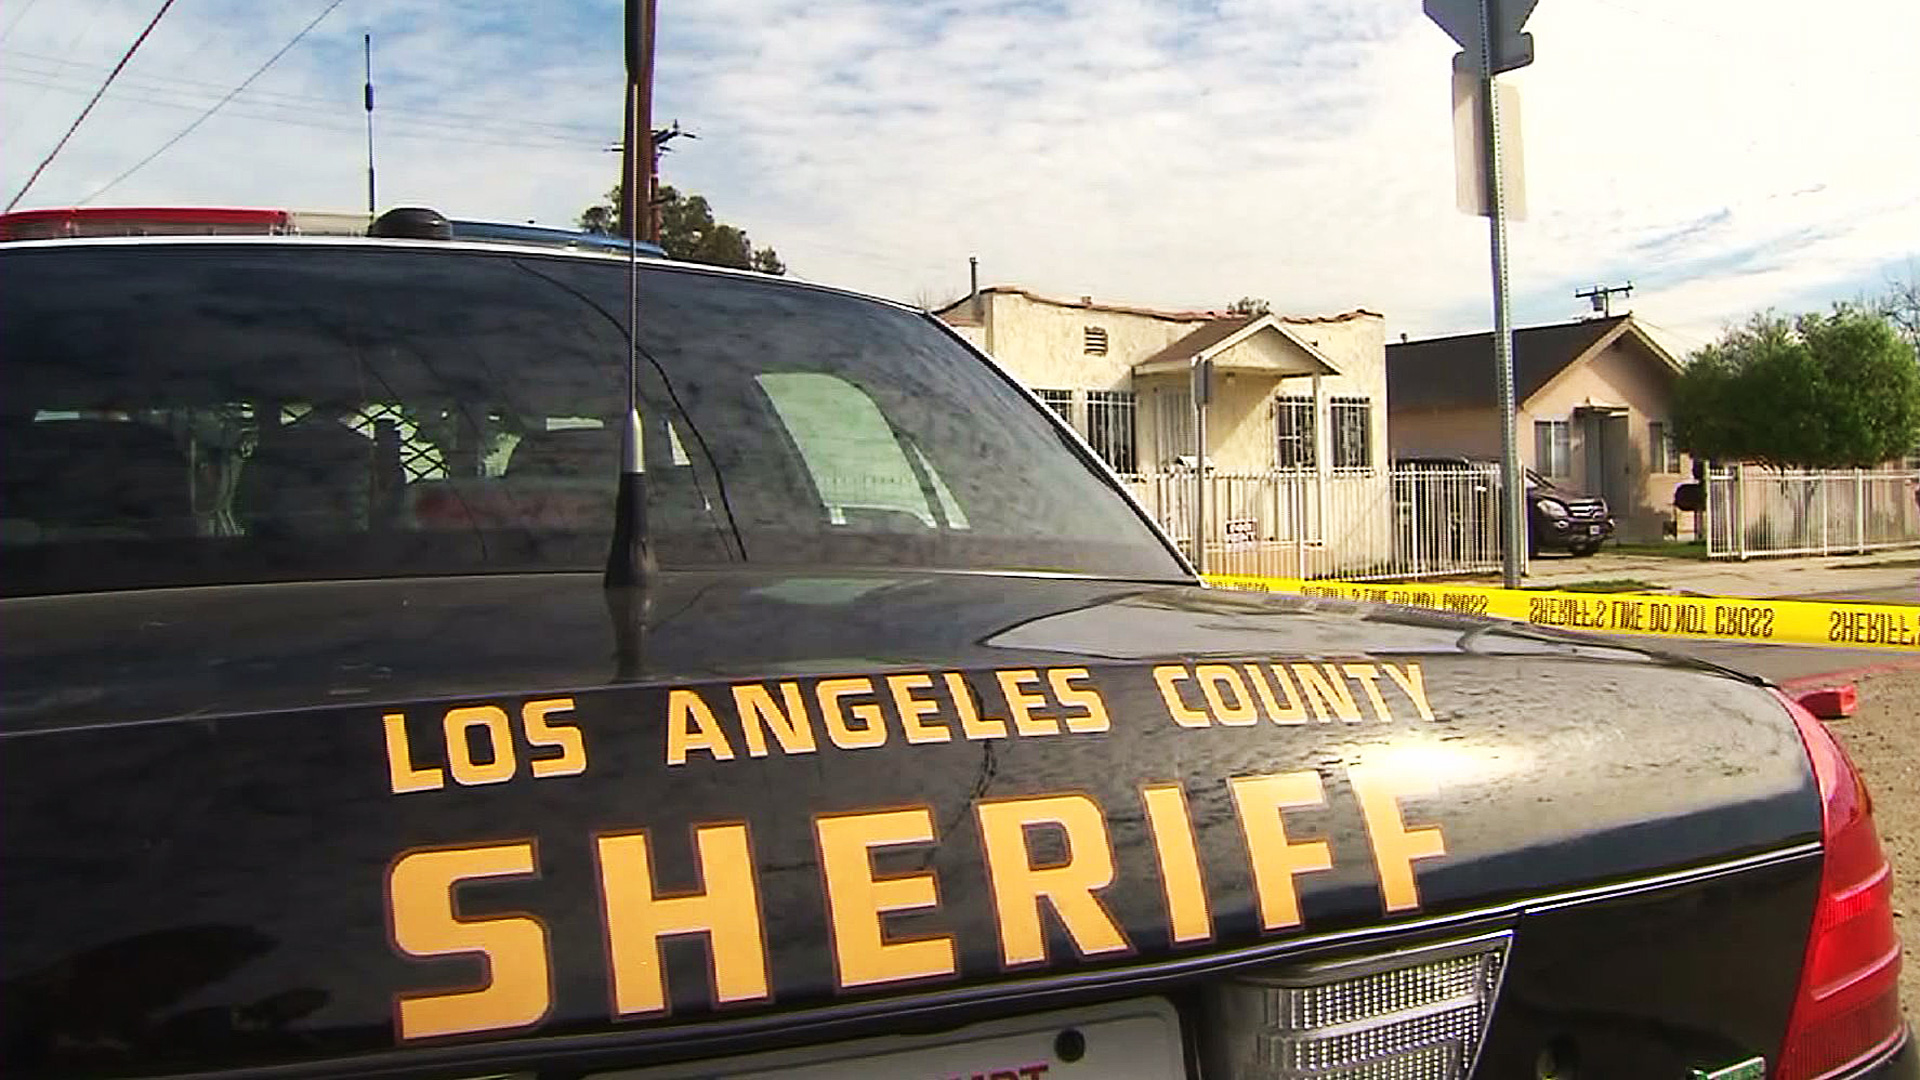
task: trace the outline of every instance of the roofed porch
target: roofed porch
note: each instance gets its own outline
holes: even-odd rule
[[[1231,473],[1257,473],[1279,468],[1324,468],[1331,457],[1324,443],[1330,430],[1324,377],[1341,373],[1324,353],[1280,320],[1269,315],[1211,322],[1133,366],[1133,386],[1145,413],[1139,439],[1139,460],[1149,471],[1195,467],[1202,457],[1200,434],[1204,433],[1204,457],[1210,469]],[[1204,370],[1212,390],[1202,406],[1196,406],[1195,389]]]

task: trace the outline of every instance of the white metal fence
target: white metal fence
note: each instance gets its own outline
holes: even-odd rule
[[[1758,555],[1827,554],[1920,545],[1920,472],[1887,470],[1801,471],[1738,466],[1709,475],[1707,484],[1708,556],[1718,558],[1743,558]]]
[[[1209,473],[1205,479],[1204,516],[1199,529],[1205,540],[1205,569],[1212,573],[1291,577],[1402,578],[1495,571],[1500,567],[1497,478],[1476,468],[1400,467],[1389,472],[1341,471],[1322,477],[1311,471],[1287,470],[1256,474]],[[1195,477],[1190,469],[1125,477],[1131,494],[1189,554],[1193,556]]]

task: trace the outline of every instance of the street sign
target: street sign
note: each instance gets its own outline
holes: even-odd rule
[[[1483,82],[1477,73],[1464,73],[1456,69],[1453,75],[1453,106],[1456,200],[1460,212],[1485,217],[1492,216],[1492,195],[1488,178],[1488,133],[1486,129],[1487,108],[1481,98]],[[1519,87],[1503,82],[1492,86],[1498,101],[1498,144],[1506,215],[1508,221],[1525,221],[1528,216]]]
[[[1191,390],[1194,404],[1203,406],[1211,403],[1213,395],[1213,384],[1214,362],[1210,359],[1197,360],[1192,366],[1191,373],[1192,386]]]
[[[1448,33],[1464,51],[1455,58],[1456,69],[1478,73],[1481,51],[1481,3],[1486,5],[1486,24],[1492,28],[1490,75],[1530,65],[1534,58],[1532,37],[1521,30],[1531,14],[1538,0],[1423,0],[1423,8],[1428,17]]]

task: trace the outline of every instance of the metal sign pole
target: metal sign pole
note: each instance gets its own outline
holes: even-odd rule
[[[1513,355],[1508,291],[1506,202],[1501,164],[1499,112],[1494,82],[1494,26],[1490,0],[1479,0],[1480,90],[1484,164],[1493,284],[1495,368],[1501,420],[1502,470],[1503,580],[1506,588],[1519,589],[1526,569],[1527,521],[1524,511],[1524,486],[1517,442]]]
[[[1191,362],[1191,393],[1194,409],[1195,433],[1195,465],[1191,528],[1193,564],[1197,571],[1204,574],[1207,570],[1206,546],[1207,436],[1207,416],[1211,393],[1211,362],[1196,356]]]
[[[1499,104],[1495,92],[1496,74],[1528,65],[1535,59],[1532,38],[1521,30],[1539,0],[1422,0],[1425,13],[1464,49],[1455,58],[1455,69],[1463,76],[1474,66],[1479,99],[1477,116],[1481,206],[1471,210],[1488,216],[1494,299],[1494,339],[1496,386],[1501,415],[1502,491],[1500,517],[1503,528],[1502,562],[1505,587],[1518,588],[1524,574],[1527,542],[1524,485],[1517,441],[1506,244],[1509,207],[1503,178]]]

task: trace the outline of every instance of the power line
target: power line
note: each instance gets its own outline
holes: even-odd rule
[[[472,124],[457,125],[460,134],[450,134],[449,126],[418,113],[389,119],[383,133],[397,138],[517,148],[540,148],[562,150],[602,150],[605,139],[569,138],[540,131]],[[340,119],[347,109],[344,104],[329,111],[333,118],[316,110],[241,99],[223,113],[227,117],[299,127],[311,130],[355,134],[362,130],[353,121]],[[46,81],[39,74],[0,70],[0,82],[45,87],[64,93],[85,94],[85,90]],[[200,102],[114,93],[115,100],[163,108],[191,111],[203,108]],[[290,110],[293,115],[248,111],[244,109]]]
[[[197,91],[213,96],[227,89],[227,84],[187,78],[176,75],[142,72],[127,76],[121,81],[125,85],[153,84],[151,88],[174,90],[159,84],[175,84],[180,92]],[[58,57],[27,50],[0,47],[0,58],[8,61],[11,68],[33,70],[51,65],[82,70],[105,71],[107,66],[64,61]],[[331,109],[338,108],[344,98],[332,98],[264,89],[251,90],[249,96],[263,98],[283,98],[292,104]],[[52,74],[65,74],[57,71]]]
[[[604,146],[605,136],[595,136],[598,126],[511,118],[496,114],[489,115],[407,109],[382,103],[381,116],[424,125],[493,131],[525,138],[547,139],[579,146]],[[193,110],[225,93],[224,83],[217,89],[194,89],[215,85],[140,74],[122,76],[110,96],[117,99]],[[250,89],[234,99],[233,106],[336,118],[353,107],[352,98],[330,99],[255,89]],[[75,92],[87,92],[57,81],[84,77],[49,70],[37,59],[32,63],[13,63],[0,68],[0,80]],[[282,119],[278,117],[254,116],[259,119]],[[231,108],[224,115],[237,115]],[[143,92],[129,95],[128,90]]]
[[[37,0],[25,0],[19,11],[7,25],[5,29],[0,31],[0,42],[4,41],[14,30],[34,5]]]
[[[279,108],[302,109],[336,115],[351,104],[352,98],[334,98],[264,89],[251,89],[245,94],[250,103]],[[139,73],[123,77],[122,84],[161,93],[194,94],[210,97],[225,91],[226,85],[168,75]],[[38,70],[47,66],[104,71],[106,66],[79,64],[42,54],[16,49],[0,49],[0,54],[27,61],[25,65],[16,62],[3,69],[46,77],[70,77],[61,71]],[[383,104],[380,109],[383,116],[402,113],[438,122],[445,120],[496,122],[508,119],[498,114],[441,110],[417,110]],[[593,138],[604,128],[596,124],[522,119],[507,121],[516,126],[551,129],[559,134]]]
[[[173,4],[175,0],[164,0],[157,12],[140,34],[128,48],[98,89],[55,146],[39,164],[6,206],[6,211],[11,211],[68,142],[114,80],[124,68]]]
[[[1685,341],[1699,347],[1706,347],[1712,343],[1695,335],[1677,330],[1670,327],[1654,323],[1636,315],[1635,319],[1646,327]]]
[[[239,84],[203,112],[184,128],[147,156],[81,200],[80,204],[84,205],[134,174],[186,137],[270,68],[345,0],[332,0],[328,5],[264,63]]]
[[[78,31],[65,47],[61,56],[48,58],[60,70],[68,65],[71,57],[92,30],[100,15],[107,5],[107,0],[99,0],[82,23]],[[34,94],[24,107],[17,107],[23,124],[33,115],[45,92],[43,88],[39,93]]]

